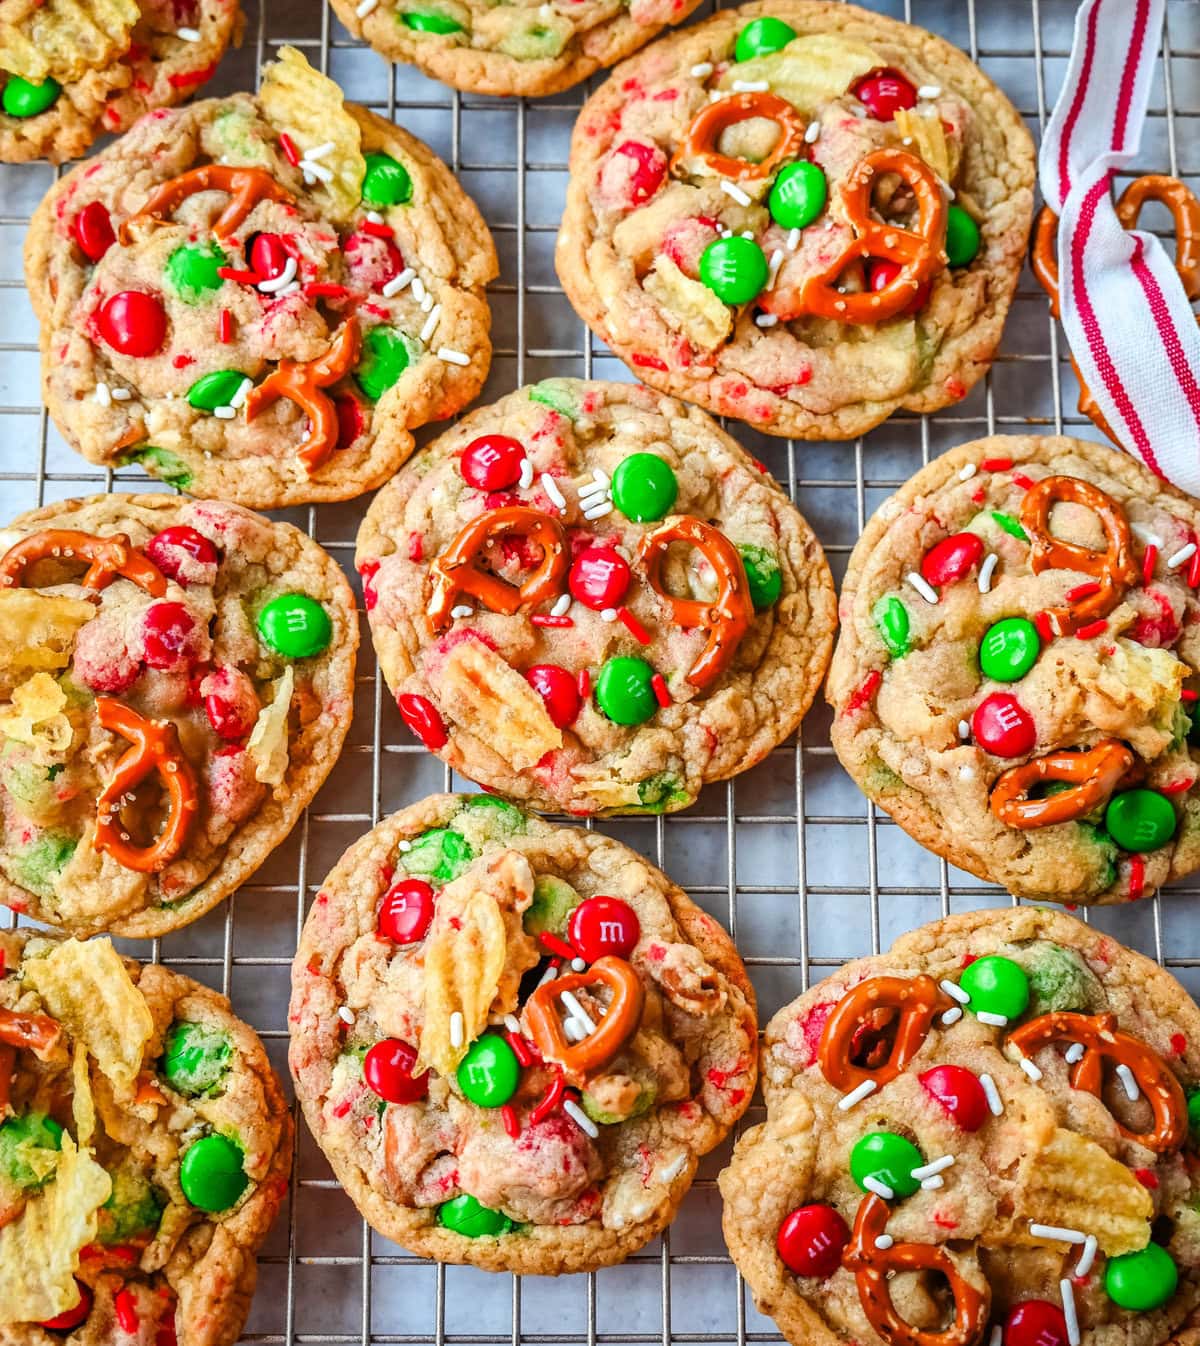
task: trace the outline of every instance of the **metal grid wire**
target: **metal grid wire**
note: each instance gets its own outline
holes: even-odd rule
[[[757,1315],[723,1248],[715,1179],[729,1148],[710,1156],[672,1228],[621,1268],[556,1280],[499,1276],[413,1259],[365,1227],[302,1126],[290,1199],[261,1258],[260,1283],[246,1342],[737,1343],[781,1340],[769,1320]],[[743,777],[709,789],[684,815],[598,824],[653,859],[735,934],[757,989],[762,1019],[850,957],[878,950],[903,931],[940,915],[1012,900],[925,852],[861,796],[831,754],[827,708],[818,705],[800,734]],[[363,102],[406,126],[442,154],[484,211],[501,255],[501,280],[491,288],[496,354],[484,401],[552,373],[628,379],[626,371],[574,316],[553,276],[553,241],[564,198],[569,134],[585,89],[534,102],[459,95],[405,67],[393,68],[347,35],[325,6],[298,0],[249,0],[247,42],[225,60],[209,93],[254,87],[257,69],[287,40]],[[377,671],[364,622],[354,722],[340,763],[300,825],[232,901],[182,932],[127,951],[161,960],[230,995],[236,1010],[258,1030],[284,1080],[289,963],[310,899],[343,848],[383,816],[435,789],[470,788],[422,750],[401,723]],[[732,427],[739,440],[768,464],[818,531],[839,580],[850,548],[872,510],[933,454],[978,435],[1033,428],[1100,437],[1075,411],[1077,389],[1043,294],[1026,270],[994,369],[964,402],[933,417],[898,416],[863,439],[843,444],[794,444]],[[137,471],[97,472],[66,448],[38,402],[36,327],[22,287],[20,252],[28,216],[55,176],[46,165],[0,168],[0,290],[9,291],[0,322],[0,493],[4,518],[46,501],[99,491],[163,489]],[[1043,127],[1066,66],[1074,0],[886,0],[871,6],[938,32],[966,50],[1010,94],[1036,135]],[[1138,170],[1200,176],[1200,3],[1168,0],[1168,23]],[[1189,916],[1200,878],[1142,902],[1091,914],[1093,922],[1171,967],[1195,991],[1200,988],[1200,922]],[[353,538],[366,501],[285,512],[338,558],[352,578]]]

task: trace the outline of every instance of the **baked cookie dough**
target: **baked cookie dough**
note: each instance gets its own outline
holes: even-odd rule
[[[133,937],[154,937],[193,921],[246,881],[288,833],[337,760],[352,714],[357,625],[353,597],[337,564],[303,532],[232,505],[160,495],[111,495],[63,502],[21,515],[0,537],[0,903],[81,936],[102,930]]]
[[[722,1140],[749,1104],[756,1077],[757,1039],[753,992],[729,935],[667,878],[626,847],[601,834],[550,824],[490,795],[438,795],[396,813],[352,846],[325,880],[308,915],[293,968],[290,1063],[309,1128],[357,1207],[376,1231],[420,1255],[497,1270],[543,1275],[589,1270],[621,1261],[667,1226],[690,1186],[700,1158]]]
[[[1030,226],[1035,168],[1034,145],[1016,109],[960,50],[918,28],[846,4],[781,0],[743,5],[662,40],[626,63],[586,103],[573,132],[567,205],[557,243],[557,270],[565,291],[580,315],[645,382],[772,434],[803,439],[845,439],[864,433],[899,408],[926,413],[960,400],[988,369],[1021,268]]]
[[[481,388],[490,362],[490,315],[483,288],[497,273],[496,255],[486,225],[443,163],[410,134],[351,103],[292,48],[266,70],[259,95],[212,100],[143,120],[107,151],[58,182],[35,213],[26,245],[26,279],[42,332],[43,388],[48,409],[68,442],[90,461],[107,465],[136,461],[172,486],[261,508],[349,498],[381,484],[412,452],[412,429],[460,410]]]
[[[212,76],[230,41],[240,41],[244,20],[237,0],[105,0],[84,6],[68,0],[4,0],[0,5],[0,161],[13,163],[42,158],[58,163],[81,156],[99,135],[124,132],[146,111],[172,106],[187,98]]]
[[[836,712],[831,743],[859,786],[914,837],[952,863],[1025,897],[1071,902],[1117,902],[1134,899],[1200,866],[1200,736],[1194,731],[1200,662],[1200,557],[1196,544],[1200,507],[1121,452],[1071,438],[1022,436],[977,440],[938,457],[877,510],[852,553],[840,599],[842,630],[826,690]]]
[[[1196,1120],[1200,1113],[1200,1012],[1177,981],[1158,965],[1061,913],[1024,907],[950,917],[902,936],[888,953],[855,960],[781,1010],[767,1027],[762,1066],[768,1120],[743,1135],[720,1181],[728,1246],[757,1303],[795,1346],[983,1346],[1089,1346],[1117,1342],[1140,1346],[1192,1339],[1200,1294]]]
[[[829,569],[813,533],[773,479],[704,413],[634,385],[551,378],[472,413],[428,447],[374,499],[359,532],[356,559],[379,663],[405,720],[426,746],[467,777],[540,809],[586,815],[673,811],[692,803],[704,784],[747,770],[796,729],[825,673],[836,618]]]
[[[389,60],[414,64],[426,74],[467,92],[536,97],[564,90],[637,50],[669,25],[678,24],[699,5],[699,0],[562,0],[549,4],[536,0],[378,0],[366,10],[355,0],[330,0],[340,20],[354,36],[364,40]]]
[[[106,938],[85,943],[5,930],[0,933],[0,1334],[0,1346],[111,1346],[115,1342],[231,1346],[241,1335],[256,1283],[256,1255],[288,1190],[293,1128],[281,1086],[254,1031],[234,1016],[227,998],[167,969],[120,959]]]

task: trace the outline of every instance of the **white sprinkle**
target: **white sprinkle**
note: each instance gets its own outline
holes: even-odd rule
[[[960,481],[966,481],[973,477],[977,471],[977,465],[973,463],[966,463],[959,471],[957,475]]]
[[[1080,1346],[1081,1339],[1073,1287],[1070,1278],[1062,1278],[1059,1283],[1069,1346]]]
[[[609,623],[614,622],[617,618],[617,609],[609,607],[601,610],[599,615],[602,621]]]
[[[992,1328],[989,1340],[989,1346],[1002,1346],[1003,1340],[1003,1328],[997,1325]]]
[[[1004,1111],[1003,1102],[993,1079],[990,1074],[982,1073],[979,1077],[991,1113],[995,1116],[1001,1116]]]
[[[610,480],[606,473],[598,467],[593,469],[593,477],[596,482],[606,488],[608,487]]]
[[[406,287],[414,280],[415,272],[411,267],[406,267],[383,286],[381,292],[384,297],[392,297]]]
[[[793,228],[789,231],[786,243],[786,247],[789,252],[795,252],[799,244],[802,231],[798,228]]]
[[[747,193],[734,183],[722,178],[720,185],[721,190],[742,206],[747,207],[751,205],[752,199]]]
[[[385,222],[381,213],[375,210],[369,210],[366,214],[366,219],[373,224],[380,225]]]
[[[878,1086],[877,1080],[867,1078],[852,1090],[843,1095],[837,1105],[839,1110],[846,1111],[852,1108],[875,1091]]]
[[[548,473],[543,473],[540,478],[540,483],[553,504],[560,509],[565,509],[567,503],[566,499],[554,478]]]
[[[299,280],[293,280],[292,282],[277,292],[276,298],[282,298],[297,292],[302,288]]]
[[[1002,1027],[1006,1026],[1009,1019],[1005,1016],[985,1011],[978,1011],[975,1016],[982,1022],[991,1026]]]
[[[434,298],[432,294],[427,291],[420,301],[421,310],[426,313],[430,312],[434,306]]]
[[[1040,1082],[1043,1077],[1043,1073],[1040,1069],[1033,1061],[1023,1056],[1018,1059],[1018,1065],[1031,1081],[1035,1083]]]
[[[356,1021],[354,1013],[345,1005],[339,1007],[338,1012],[338,1016],[341,1021],[349,1025],[353,1025]]]
[[[1172,570],[1177,568],[1189,560],[1195,553],[1197,548],[1195,543],[1189,543],[1173,554],[1166,562],[1166,569]]]
[[[200,40],[201,34],[199,30],[189,27],[181,27],[176,30],[176,36],[185,41],[190,42],[196,42]]]
[[[236,410],[241,408],[244,404],[249,393],[253,386],[253,381],[248,377],[243,379],[237,390],[231,398],[228,405]]]
[[[705,78],[711,74],[714,68],[711,62],[700,62],[691,67],[690,73],[692,77],[699,79]]]
[[[451,610],[451,617],[455,619],[461,619],[470,618],[474,613],[474,609],[469,605],[460,604],[455,606]]]
[[[657,1181],[665,1183],[673,1181],[685,1167],[687,1160],[687,1153],[681,1153],[669,1164],[656,1172],[654,1176]]]
[[[918,98],[928,100],[936,99],[941,96],[942,90],[940,86],[934,85],[925,85],[918,88],[917,93]]]
[[[443,346],[438,348],[436,352],[437,357],[444,362],[464,367],[470,364],[470,357],[466,354],[451,348]]]
[[[1074,1064],[1081,1060],[1085,1053],[1085,1048],[1083,1044],[1079,1042],[1074,1042],[1068,1048],[1065,1054],[1065,1059],[1068,1064]]]
[[[885,1233],[876,1237],[875,1242],[875,1247],[880,1250],[886,1250],[892,1247],[894,1243],[894,1238],[890,1235]]]
[[[131,390],[123,387],[116,387],[111,389],[112,400],[120,402],[131,400],[132,396]]]
[[[455,1010],[450,1016],[449,1025],[449,1036],[451,1046],[456,1049],[463,1045],[465,1030],[463,1013]]]
[[[1161,548],[1163,544],[1161,538],[1144,525],[1137,523],[1131,523],[1130,527],[1133,533],[1142,541],[1147,544]]]
[[[963,1005],[970,1004],[970,995],[957,984],[948,979],[944,979],[939,983],[939,987],[949,996]]]
[[[299,166],[302,173],[304,183],[309,186],[314,185],[317,179],[315,175],[302,160]]]
[[[557,968],[551,963],[543,974],[538,984],[539,988],[556,979],[558,974]]]
[[[587,1032],[579,1022],[573,1018],[569,1018],[563,1021],[563,1028],[564,1034],[568,1040],[573,1043],[577,1043],[583,1040],[588,1036]]]
[[[572,1016],[584,1026],[588,1033],[596,1032],[596,1025],[594,1021],[571,991],[565,989],[561,994],[561,1000],[566,1005]]]
[[[731,87],[734,93],[751,93],[764,92],[769,89],[769,82],[764,80],[752,81],[738,80],[734,80]]]
[[[804,134],[804,139],[806,143],[811,144],[815,143],[819,138],[821,130],[821,125],[819,121],[814,120],[808,124]]]
[[[1115,1066],[1115,1072],[1122,1084],[1127,1097],[1131,1101],[1136,1101],[1140,1096],[1140,1089],[1129,1065],[1122,1063]]]
[[[584,511],[584,518],[588,520],[594,520],[598,518],[603,517],[612,512],[614,507],[612,501],[606,500],[601,503],[594,506]]]
[[[926,602],[932,605],[937,605],[939,597],[935,589],[917,572],[911,572],[905,577],[909,583]]]
[[[325,142],[307,150],[303,157],[310,162],[320,160],[328,156],[336,147],[335,142]],[[375,223],[382,223],[382,219],[376,219]]]
[[[516,1016],[510,1013],[505,1016],[503,1021],[506,1028],[511,1032],[516,1033],[520,1033],[520,1024]]]
[[[969,740],[971,733],[971,729],[969,724],[964,718],[958,722],[957,730],[959,739],[965,742]]]
[[[427,294],[426,288],[420,277],[415,277],[412,282],[412,290],[414,298],[419,302],[423,301]]]
[[[558,617],[565,615],[569,608],[572,600],[569,592],[561,595],[556,601],[551,609],[551,615]]]
[[[1083,1232],[1067,1227],[1056,1226],[1034,1222],[1030,1222],[1030,1233],[1033,1237],[1076,1244],[1085,1244],[1087,1236]]]
[[[527,489],[532,483],[534,470],[531,460],[527,457],[522,459],[520,467],[520,474],[518,484],[521,489]]]
[[[587,967],[585,960],[579,957],[575,957],[571,961],[570,965],[573,971],[577,973],[581,973],[585,971]]]
[[[582,1131],[594,1139],[599,1137],[598,1129],[577,1104],[572,1099],[565,1099],[562,1105],[563,1111],[572,1118]]]
[[[297,263],[295,257],[288,255],[283,270],[278,276],[259,282],[256,288],[263,293],[275,293],[293,281],[297,273]]]
[[[441,314],[441,304],[435,304],[429,313],[419,333],[419,339],[424,343],[428,343],[437,327]]]
[[[768,278],[766,286],[767,291],[773,289],[776,283],[780,269],[785,258],[784,250],[778,248],[773,251],[769,261]]]
[[[963,1017],[963,1011],[957,1007],[952,1007],[942,1015],[940,1021],[942,1025],[947,1027],[951,1026]]]
[[[356,14],[358,18],[363,19],[373,12],[378,5],[379,0],[362,0],[356,7]]]
[[[755,323],[759,328],[765,329],[770,328],[776,325],[778,321],[777,315],[769,314],[761,314],[756,316]]]
[[[1089,1234],[1086,1239],[1084,1250],[1077,1263],[1074,1274],[1078,1276],[1086,1276],[1091,1269],[1099,1245],[1096,1236]]]
[[[873,1176],[869,1176],[863,1179],[864,1188],[886,1200],[894,1199],[895,1194],[892,1188]]]
[[[212,413],[216,418],[224,420],[231,420],[235,418],[237,414],[236,410],[231,406],[226,405],[214,408]]]
[[[412,850],[412,843],[406,840],[401,840],[398,844],[398,850],[402,853],[406,853]]]
[[[990,592],[993,574],[999,559],[997,553],[989,553],[985,558],[980,568],[977,581],[979,592],[983,594]]]
[[[333,182],[334,175],[333,171],[323,164],[304,158],[301,165],[306,174],[310,173],[325,183]]]
[[[922,1190],[935,1190],[944,1186],[944,1179],[939,1175],[935,1175],[925,1179],[921,1183]]]
[[[104,407],[110,407],[112,400],[110,390],[106,382],[100,381],[95,385],[94,398],[95,402]]]
[[[915,1168],[911,1171],[913,1177],[920,1180],[933,1176],[952,1166],[956,1161],[954,1155],[944,1155],[922,1166]]]

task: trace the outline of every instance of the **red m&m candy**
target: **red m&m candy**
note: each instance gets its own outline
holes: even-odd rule
[[[251,269],[263,280],[273,279],[281,275],[286,267],[288,252],[280,235],[267,232],[259,232],[253,236],[248,253],[248,259]]]
[[[118,292],[105,301],[98,314],[97,321],[99,334],[107,344],[119,353],[135,357],[149,357],[160,350],[166,338],[167,318],[162,302],[156,295],[133,290]]]
[[[447,742],[448,736],[444,722],[436,707],[426,698],[417,694],[399,694],[396,699],[399,711],[406,724],[429,751],[436,751]]]
[[[971,721],[972,732],[977,743],[990,753],[1005,757],[1023,756],[1032,750],[1037,740],[1037,732],[1032,716],[1010,692],[996,692],[988,695],[977,707]]]
[[[867,264],[867,281],[871,292],[877,292],[883,290],[895,280],[902,270],[901,264],[887,259],[874,259]],[[927,281],[913,291],[913,299],[902,312],[906,314],[915,312],[923,308],[929,297],[933,284]]]
[[[414,1077],[413,1072],[418,1053],[410,1044],[397,1039],[385,1039],[372,1046],[366,1054],[363,1063],[363,1072],[366,1083],[376,1095],[388,1102],[402,1104],[419,1101],[428,1095],[428,1071]]]
[[[1049,1301],[1032,1299],[1015,1304],[1006,1317],[1003,1334],[1003,1346],[1067,1346],[1068,1336],[1064,1314],[1059,1306]]]
[[[72,225],[72,232],[79,247],[90,261],[98,262],[116,240],[108,209],[100,201],[94,201],[83,207],[75,216]]]
[[[568,587],[573,597],[587,607],[598,611],[619,605],[624,598],[631,580],[631,571],[628,563],[614,548],[603,546],[590,546],[581,551],[574,560],[568,576]]]
[[[630,906],[619,898],[608,896],[596,896],[585,900],[573,911],[568,924],[568,938],[586,961],[593,962],[606,954],[626,959],[636,946],[640,933],[640,923],[636,914]]]
[[[460,471],[468,484],[481,490],[494,491],[507,489],[519,481],[522,463],[526,456],[523,445],[512,437],[500,434],[490,434],[476,438],[464,449],[460,459]]]
[[[576,679],[562,667],[551,664],[532,665],[525,674],[527,680],[543,700],[550,719],[560,729],[565,728],[577,718],[582,704]]]
[[[864,104],[872,118],[881,121],[892,121],[897,110],[913,108],[917,101],[916,89],[904,76],[894,69],[887,68],[866,76],[854,86],[852,92]]]
[[[942,586],[953,583],[969,574],[982,558],[984,550],[982,539],[976,534],[969,532],[961,532],[941,540],[926,553],[921,562],[921,574],[931,585]]]
[[[941,1065],[924,1072],[919,1077],[920,1083],[964,1132],[973,1132],[979,1129],[987,1119],[989,1111],[986,1095],[978,1078],[971,1070],[955,1065]]]
[[[408,944],[417,942],[424,938],[433,919],[435,906],[434,890],[429,883],[419,879],[407,878],[398,881],[389,888],[382,899],[378,916],[378,933],[398,944]]]
[[[628,181],[628,199],[631,204],[641,204],[654,195],[665,180],[668,164],[665,156],[657,146],[629,139],[616,148],[613,155],[621,155],[631,163]]]
[[[195,529],[187,525],[172,525],[154,535],[144,546],[144,552],[162,574],[186,586],[187,580],[180,576],[184,566],[180,551],[202,565],[216,565],[219,561],[219,555],[214,544]]]
[[[776,1244],[779,1255],[787,1267],[796,1275],[824,1278],[831,1276],[840,1267],[842,1253],[850,1238],[850,1230],[842,1216],[830,1205],[812,1204],[794,1209],[785,1219],[778,1230]]]
[[[189,649],[196,623],[188,608],[182,603],[167,601],[152,604],[145,612],[143,620],[143,657],[148,666],[159,669],[173,668],[188,660]]]
[[[54,1331],[70,1331],[82,1324],[89,1317],[93,1304],[93,1293],[86,1284],[77,1280],[76,1283],[80,1293],[80,1298],[77,1304],[52,1318],[37,1324],[44,1329]]]
[[[357,439],[364,429],[365,419],[361,405],[353,395],[347,394],[333,398],[337,417],[338,433],[335,448],[339,450],[349,448]]]

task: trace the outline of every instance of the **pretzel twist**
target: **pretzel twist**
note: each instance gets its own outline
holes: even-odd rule
[[[119,233],[121,243],[126,245],[131,241],[133,226],[150,222],[162,222],[188,198],[203,191],[216,190],[228,193],[230,200],[212,225],[212,232],[216,238],[225,238],[237,229],[260,201],[269,200],[291,204],[294,200],[292,194],[279,185],[266,169],[209,164],[194,168],[160,185],[149,197],[139,211],[121,225]]]
[[[507,506],[481,514],[469,522],[430,567],[432,589],[426,611],[434,632],[443,630],[451,621],[451,612],[460,594],[469,594],[491,611],[512,616],[524,605],[536,603],[560,592],[570,563],[564,531],[558,519],[527,506]],[[519,587],[477,566],[482,549],[501,536],[526,535],[543,549],[539,565]]]
[[[1154,1124],[1152,1132],[1134,1132],[1117,1121],[1118,1130],[1126,1138],[1159,1154],[1180,1149],[1188,1134],[1187,1098],[1176,1076],[1149,1043],[1117,1028],[1117,1016],[1111,1012],[1090,1016],[1072,1011],[1057,1011],[1034,1018],[1008,1034],[1007,1042],[1025,1057],[1058,1040],[1083,1044],[1085,1052],[1070,1069],[1070,1086],[1102,1098],[1105,1059],[1128,1067],[1151,1108]]]
[[[1167,206],[1173,218],[1176,248],[1175,267],[1189,300],[1200,296],[1200,200],[1179,180],[1166,175],[1149,174],[1134,180],[1125,189],[1114,207],[1120,224],[1126,231],[1135,228],[1143,205],[1150,199]],[[1031,265],[1035,276],[1049,297],[1052,317],[1060,319],[1060,302],[1056,239],[1058,218],[1050,206],[1044,206],[1038,215],[1031,254]],[[1083,379],[1073,354],[1071,365],[1081,389],[1077,407],[1119,448],[1122,443],[1108,423]]]
[[[569,1083],[582,1087],[588,1078],[608,1064],[639,1026],[644,999],[644,990],[638,974],[627,960],[606,954],[595,961],[586,972],[560,977],[539,987],[526,1002],[524,1013],[526,1031],[546,1062],[557,1065]],[[568,1043],[559,1017],[558,1002],[563,990],[572,992],[597,986],[607,987],[612,997],[594,1032],[575,1044]]]
[[[842,1265],[853,1273],[864,1313],[877,1335],[892,1346],[972,1346],[982,1333],[990,1306],[990,1294],[982,1292],[964,1278],[952,1256],[943,1245],[894,1242],[884,1250],[876,1247],[876,1240],[885,1233],[890,1211],[886,1202],[876,1194],[868,1194],[859,1205],[850,1242],[842,1253]],[[892,1273],[937,1271],[946,1279],[955,1303],[953,1324],[940,1331],[916,1328],[901,1316],[892,1299],[889,1281]]]
[[[785,99],[767,92],[742,92],[708,104],[693,118],[683,142],[671,159],[670,171],[686,170],[689,161],[699,159],[711,172],[728,179],[759,180],[772,175],[781,165],[809,153],[804,139],[805,126],[792,104]],[[769,154],[759,163],[723,154],[717,148],[720,137],[729,127],[752,118],[763,118],[777,123],[779,134]]]
[[[1105,801],[1135,766],[1134,753],[1117,739],[1105,739],[1086,751],[1057,751],[1008,769],[1000,775],[991,791],[990,806],[994,815],[1005,825],[1024,830],[1075,820],[1086,815]],[[1037,783],[1065,782],[1072,788],[1044,798],[1030,799],[1027,794]]]
[[[1127,587],[1138,581],[1139,572],[1133,557],[1131,531],[1124,511],[1106,492],[1089,482],[1068,475],[1043,478],[1024,494],[1020,520],[1031,541],[1030,564],[1035,574],[1048,569],[1068,569],[1088,574],[1100,582],[1100,590],[1067,605],[1046,610],[1052,628],[1058,635],[1068,635],[1081,626],[1110,613],[1119,604]],[[1099,519],[1107,539],[1104,551],[1060,539],[1050,532],[1050,516],[1054,503],[1068,500],[1090,509]]]
[[[0,587],[19,587],[28,567],[43,559],[67,561],[79,559],[89,564],[82,582],[84,587],[97,592],[107,587],[118,575],[128,579],[153,597],[164,596],[167,585],[165,577],[139,550],[133,548],[127,535],[119,533],[104,537],[73,530],[49,529],[29,534],[9,548],[0,559]]]
[[[98,801],[94,848],[108,853],[123,867],[143,874],[162,871],[182,850],[198,809],[196,778],[182,750],[176,726],[170,721],[149,720],[114,698],[97,697],[96,710],[100,726],[129,740],[132,745],[121,757]],[[168,813],[161,831],[154,841],[145,847],[130,843],[120,817],[123,798],[137,787],[151,772],[157,772],[167,793]]]
[[[674,515],[640,538],[636,559],[644,567],[648,586],[670,607],[672,620],[677,626],[706,630],[708,638],[704,648],[685,678],[701,691],[707,689],[724,673],[753,620],[754,613],[743,563],[735,546],[719,530],[693,516]],[[718,594],[713,602],[680,598],[668,593],[662,585],[661,566],[672,542],[688,542],[701,552],[717,574]]]
[[[758,306],[785,321],[810,314],[848,324],[872,324],[897,316],[910,306],[917,291],[947,264],[945,245],[947,205],[938,176],[921,158],[901,149],[888,147],[872,151],[855,165],[839,188],[843,213],[856,236],[827,267],[804,277],[798,284],[779,284],[758,296]],[[871,203],[875,177],[884,173],[896,173],[912,191],[917,202],[917,227],[911,230],[872,218]],[[888,284],[875,292],[841,293],[836,284],[849,264],[868,259],[887,259],[901,268]]]
[[[248,393],[245,404],[248,421],[279,399],[286,398],[300,407],[308,417],[308,431],[298,450],[298,455],[310,477],[327,460],[337,444],[339,429],[336,408],[332,400],[321,390],[330,387],[351,370],[357,360],[360,344],[357,324],[351,318],[340,327],[327,350],[313,361],[301,362],[283,359],[268,377]]]
[[[831,1085],[845,1093],[870,1080],[881,1087],[899,1075],[920,1050],[930,1030],[934,1016],[953,1004],[931,976],[920,974],[911,978],[887,975],[872,977],[858,984],[843,996],[825,1022],[819,1043],[818,1058],[821,1071]],[[852,1059],[855,1036],[870,1015],[879,1011],[891,1011],[896,1015],[894,1036],[886,1060],[874,1067],[858,1065]]]

